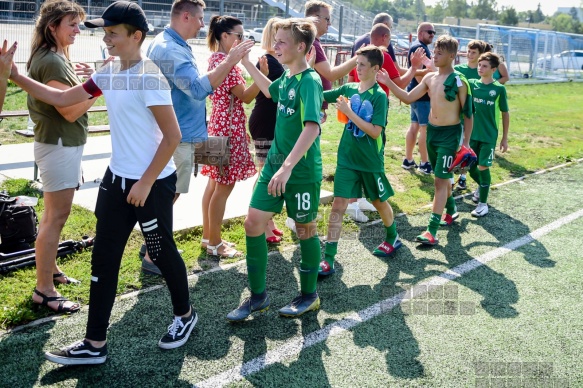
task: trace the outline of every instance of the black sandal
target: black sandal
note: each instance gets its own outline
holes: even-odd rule
[[[63,283],[64,282],[59,282],[57,283],[64,284],[79,284],[81,283],[79,280],[69,277],[65,274],[62,272],[58,272],[60,273],[53,274],[53,280],[55,280],[60,277],[66,278],[64,279],[67,280]]]
[[[35,288],[33,292],[42,298],[42,302],[40,303],[33,301],[34,304],[41,305],[47,307],[52,310],[58,313],[72,313],[76,312],[80,310],[80,303],[74,303],[72,307],[64,307],[64,304],[70,300],[65,297],[61,296],[55,297],[51,297],[47,296],[39,291]],[[59,302],[59,303],[56,311],[47,304],[55,301]]]

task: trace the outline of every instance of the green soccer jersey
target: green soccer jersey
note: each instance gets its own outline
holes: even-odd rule
[[[349,99],[356,94],[360,94],[361,104],[368,100],[371,104],[373,109],[371,123],[383,127],[380,136],[375,139],[365,134],[361,137],[356,137],[353,131],[346,130],[352,124],[346,124],[341,139],[338,149],[337,165],[354,170],[369,172],[384,172],[384,148],[386,139],[385,134],[385,127],[387,122],[388,102],[387,96],[380,86],[376,83],[370,88],[362,93],[358,91],[359,83],[348,83],[336,89],[324,92],[324,99],[328,102],[336,102],[337,98],[342,95]]]
[[[504,86],[496,81],[490,84],[485,84],[480,80],[470,80],[475,111],[472,135],[470,139],[493,144],[497,143],[499,125],[501,118],[501,112],[509,112],[506,90]]]
[[[465,76],[467,80],[473,79],[477,79],[479,80],[481,78],[478,72],[477,68],[471,68],[466,64],[459,64],[454,67],[454,71],[455,70],[461,73]],[[498,70],[496,70],[493,75],[493,79],[497,80],[502,77]]]
[[[279,169],[297,142],[304,128],[304,123],[311,122],[320,123],[320,110],[323,101],[322,96],[323,89],[320,77],[313,69],[309,68],[300,73],[290,77],[289,69],[282,76],[271,84],[269,90],[273,101],[277,103],[277,111],[274,140],[268,153],[266,163],[261,175],[261,180],[270,180]],[[320,137],[318,136],[309,149],[292,170],[288,183],[294,184],[320,182],[322,178],[322,161],[320,147]]]

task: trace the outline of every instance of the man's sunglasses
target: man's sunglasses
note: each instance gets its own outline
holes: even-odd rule
[[[435,35],[436,33],[436,31],[434,30],[425,30],[425,32],[431,35]]]

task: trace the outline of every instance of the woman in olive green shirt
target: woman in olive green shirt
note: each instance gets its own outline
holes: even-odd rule
[[[62,229],[70,213],[75,190],[79,188],[81,180],[80,166],[83,148],[87,138],[87,111],[95,101],[94,99],[66,108],[57,108],[28,96],[27,103],[31,119],[34,123],[35,141],[34,145],[35,161],[38,165],[43,186],[45,208],[40,223],[39,232],[35,246],[37,283],[32,298],[33,302],[47,307],[58,312],[73,312],[79,310],[80,306],[59,295],[53,283],[65,284],[78,283],[75,279],[66,276],[57,266],[56,255]],[[30,56],[27,65],[30,77],[49,86],[61,89],[67,89],[81,83],[79,76],[89,76],[93,70],[84,64],[79,64],[74,67],[69,58],[69,47],[80,32],[79,25],[85,17],[85,11],[77,4],[67,0],[50,0],[43,3],[35,27]]]

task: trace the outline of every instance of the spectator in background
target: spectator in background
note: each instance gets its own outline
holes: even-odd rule
[[[266,160],[267,154],[271,146],[274,136],[277,108],[277,103],[270,99],[266,98],[261,91],[255,98],[256,102],[249,119],[249,129],[254,143],[256,163],[259,176]],[[265,52],[264,57],[266,58],[269,71],[267,75],[268,79],[273,82],[279,78],[285,71],[283,67],[276,58],[274,50],[275,32],[274,24],[282,20],[279,18],[271,18],[266,24],[263,30],[261,47]],[[271,218],[265,230],[266,241],[269,243],[280,243],[283,232],[276,227]]]
[[[225,60],[205,75],[200,74],[191,48],[186,40],[195,38],[204,26],[204,12],[205,4],[203,0],[175,0],[172,6],[170,26],[154,38],[147,51],[147,56],[158,64],[172,88],[171,93],[174,108],[182,135],[181,141],[173,156],[177,171],[177,178],[175,202],[182,193],[188,193],[193,166],[193,143],[205,141],[208,135],[206,120],[206,99],[224,80],[232,69],[251,48],[254,42],[244,42],[231,49]],[[142,258],[142,271],[150,274],[161,275],[160,269],[148,258],[145,243],[139,253]],[[205,249],[208,244],[208,240],[203,238],[202,244]]]
[[[481,40],[471,40],[467,46],[467,63],[455,65],[454,69],[464,75],[468,81],[474,79],[478,80],[481,78],[478,72],[478,59],[483,54],[491,51],[492,47],[489,43]],[[508,80],[508,72],[506,66],[503,66],[502,72],[506,75],[503,76],[499,70],[501,63],[497,62],[498,67],[493,74],[493,79],[498,81],[503,84]],[[458,190],[467,190],[467,183],[466,174],[461,174],[456,186],[453,177],[451,183]],[[500,82],[501,79],[504,82]]]
[[[2,109],[7,88],[8,79],[10,75],[13,56],[15,52],[17,45],[16,41],[10,48],[7,47],[8,41],[4,40],[2,48],[0,48],[0,112]]]
[[[429,162],[426,141],[427,136],[426,132],[430,109],[430,96],[426,93],[416,101],[411,103],[411,124],[406,136],[406,155],[401,166],[405,169],[418,168],[421,173],[428,174],[432,174],[432,167]],[[432,43],[436,32],[434,26],[430,23],[423,23],[419,25],[417,31],[417,39],[410,48],[408,54],[408,64],[411,68],[411,55],[419,48],[424,48],[427,58],[431,58],[431,53],[428,47]],[[407,92],[413,90],[419,83],[425,75],[432,71],[423,66],[423,69],[417,72],[407,88]],[[413,158],[413,150],[417,142],[421,159],[418,167]]]
[[[374,16],[372,27],[380,23],[386,25],[391,31],[393,28],[393,18],[387,13],[380,13]],[[371,33],[370,31],[356,39],[351,52],[352,57],[354,57],[356,51],[364,45],[367,45],[371,43]],[[397,69],[401,75],[405,73],[405,70],[400,68],[394,52],[394,48],[389,40],[389,43],[386,47],[387,51],[394,63]],[[384,84],[380,86],[384,88]]]
[[[56,107],[28,95],[27,102],[30,117],[34,123],[34,158],[39,170],[43,186],[44,210],[40,221],[39,232],[35,245],[37,282],[32,298],[33,303],[45,306],[57,312],[74,312],[79,310],[80,305],[70,301],[57,292],[54,283],[63,284],[80,283],[75,279],[67,276],[59,268],[56,262],[56,256],[61,233],[70,213],[75,191],[82,185],[81,161],[84,145],[87,140],[88,117],[86,112],[98,99],[87,99],[77,104],[66,107]],[[35,25],[30,56],[26,65],[30,78],[54,88],[66,90],[82,83],[79,75],[87,78],[94,71],[86,64],[73,65],[70,60],[69,49],[80,32],[79,25],[85,18],[85,12],[78,4],[67,0],[50,0],[43,3]]]
[[[322,1],[317,0],[307,1],[305,8],[305,16],[310,18],[316,27],[317,32],[315,41],[312,43],[315,51],[315,63],[313,67],[320,76],[322,82],[323,90],[331,90],[333,82],[347,75],[356,65],[356,56],[338,66],[332,67],[329,62],[325,52],[320,43],[320,38],[328,32],[328,29],[331,24],[331,17],[332,7],[328,4]],[[368,222],[368,217],[356,206],[351,208],[347,209],[347,214],[356,221],[363,222]],[[326,122],[328,103],[324,101],[322,106],[321,115],[321,123]],[[293,219],[289,218],[285,221],[287,226],[294,230]],[[372,207],[371,203],[367,204]]]
[[[333,82],[347,75],[356,65],[356,58],[354,57],[338,66],[332,67],[328,61],[326,54],[321,45],[320,38],[328,32],[328,28],[331,24],[331,17],[332,7],[328,4],[322,1],[317,0],[307,1],[305,8],[305,16],[311,18],[317,30],[316,38],[313,44],[315,51],[315,61],[314,68],[321,78],[324,91],[331,89]],[[324,102],[322,109],[324,116],[322,122],[326,121],[326,110],[328,105]]]
[[[246,130],[246,117],[242,103],[250,103],[261,90],[254,84],[247,88],[241,70],[235,65],[225,79],[210,97],[212,104],[212,110],[209,122],[209,135],[220,136],[230,136],[230,164],[221,172],[217,166],[203,166],[201,173],[209,178],[202,200],[203,222],[203,238],[208,240],[207,253],[215,256],[233,258],[243,254],[231,246],[221,239],[221,229],[227,200],[231,193],[236,182],[255,176],[256,170],[249,148],[249,142]],[[210,58],[208,71],[211,71],[225,61],[232,47],[243,40],[244,31],[242,22],[237,18],[230,16],[213,16],[210,22],[207,43],[209,49],[213,52]],[[260,70],[267,75],[267,66]]]
[[[421,60],[424,55],[423,49],[419,48],[412,58],[413,65],[401,76],[397,67],[387,50],[390,45],[391,32],[388,26],[382,23],[379,23],[374,25],[368,36],[372,45],[382,48],[384,59],[381,68],[385,69],[393,81],[400,87],[405,87],[415,75],[417,70],[421,67]],[[351,198],[346,209],[347,214],[357,221],[363,220],[364,222],[368,221],[368,217],[361,212],[364,211],[378,211],[375,207],[364,198]],[[360,82],[356,69],[352,69],[348,77],[348,82]],[[388,96],[390,91],[387,86],[381,83],[380,86]],[[387,98],[387,113],[389,108],[388,105],[389,101]]]

